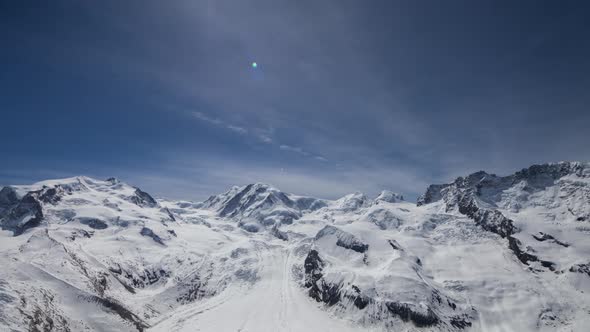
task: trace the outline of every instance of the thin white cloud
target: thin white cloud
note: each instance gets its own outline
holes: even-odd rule
[[[246,134],[249,132],[245,128],[233,125],[227,125],[226,128],[231,130],[240,134]]]
[[[273,130],[265,130],[258,128],[256,128],[249,130],[243,127],[232,124],[218,118],[210,117],[203,113],[195,111],[195,112],[190,113],[196,118],[202,121],[212,124],[216,126],[225,128],[239,134],[246,135],[253,134],[253,137],[266,144],[272,144],[276,142],[268,135]],[[311,153],[298,146],[293,146],[285,144],[278,144],[280,150],[291,152],[307,157],[310,157],[318,161],[327,162],[328,160],[323,156]]]
[[[288,145],[283,144],[279,146],[280,149],[286,151],[294,152],[305,156],[309,156],[311,154],[309,153],[301,148],[302,147],[296,147]]]
[[[216,126],[225,128],[239,134],[246,134],[249,132],[246,128],[232,124],[226,122],[218,118],[216,118],[210,117],[205,114],[201,112],[192,112],[192,115],[196,118],[202,121],[212,124]]]
[[[278,147],[282,150],[296,153],[304,156],[313,158],[315,160],[326,162],[328,161],[328,159],[320,155],[313,154],[305,150],[301,147],[297,146],[292,146],[284,144],[283,144]]]
[[[271,143],[273,142],[272,138],[268,136],[263,134],[259,134],[258,137],[262,142],[267,143]]]
[[[216,118],[213,118],[208,116],[203,113],[199,112],[192,112],[192,115],[198,119],[202,121],[206,122],[219,126],[223,125],[223,122],[220,120]]]

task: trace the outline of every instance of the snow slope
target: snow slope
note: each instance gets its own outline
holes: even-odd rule
[[[373,200],[358,192],[333,201],[290,195],[263,183],[237,187],[199,203],[153,199],[148,193],[115,179],[99,180],[83,177],[45,181],[31,185],[3,187],[0,194],[0,330],[23,331],[375,331],[586,331],[590,323],[590,163],[558,163],[532,166],[505,178],[479,171],[448,184],[430,186],[416,204],[404,201],[401,195],[385,191]]]

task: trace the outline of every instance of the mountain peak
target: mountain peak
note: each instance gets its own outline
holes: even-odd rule
[[[327,205],[323,200],[308,197],[304,197],[287,194],[268,184],[258,182],[239,187],[233,187],[225,193],[209,197],[202,205],[204,208],[216,211],[219,216],[229,218],[234,218],[238,217],[249,222],[261,223],[265,226],[289,223],[301,217],[302,213],[309,210],[315,210]],[[249,227],[249,229],[255,229],[255,227]]]
[[[405,201],[403,195],[388,190],[384,190],[375,198],[375,202],[379,202],[383,201],[384,202],[393,203],[401,201]]]
[[[344,211],[351,211],[359,209],[359,208],[367,206],[369,202],[369,200],[365,194],[359,191],[346,195],[339,199],[334,202],[334,208]]]
[[[507,176],[499,176],[482,171],[475,172],[464,177],[458,177],[452,183],[444,184],[434,184],[429,186],[426,191],[418,200],[418,205],[422,205],[434,202],[444,198],[449,199],[449,195],[457,191],[473,190],[477,196],[489,196],[491,191],[496,195],[517,183],[522,181],[526,181],[526,185],[529,191],[533,191],[543,189],[561,178],[565,176],[571,175],[582,178],[586,178],[590,177],[590,163],[586,162],[559,162],[557,163],[549,163],[530,166]]]

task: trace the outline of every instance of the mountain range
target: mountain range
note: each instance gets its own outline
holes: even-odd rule
[[[446,184],[430,185],[415,203],[406,201],[402,195],[385,190],[374,199],[357,192],[333,201],[294,195],[262,183],[237,186],[201,202],[163,200],[115,178],[100,180],[82,176],[39,182],[31,185],[5,186],[0,191],[0,330],[15,331],[239,331],[243,332],[322,331],[587,331],[590,324],[590,162],[564,162],[530,166],[506,177],[479,171]]]

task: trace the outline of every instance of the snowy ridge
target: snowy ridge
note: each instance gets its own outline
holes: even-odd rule
[[[535,165],[505,177],[479,171],[448,184],[430,186],[416,204],[404,201],[402,196],[385,190],[373,200],[358,192],[333,201],[293,195],[261,183],[232,188],[203,202],[157,200],[144,191],[113,178],[104,181],[83,177],[44,181],[32,185],[3,187],[0,191],[0,265],[0,330],[27,331],[274,331],[585,331],[590,322],[590,201],[590,163],[562,163]]]
[[[299,219],[304,213],[316,210],[326,206],[326,202],[323,200],[286,194],[266,184],[258,183],[240,187],[234,187],[227,192],[216,196],[212,196],[201,204],[203,208],[216,211],[220,217],[233,218],[239,220],[239,225],[245,229],[252,232],[257,232],[260,228],[260,226],[265,227],[291,223],[295,220]]]

